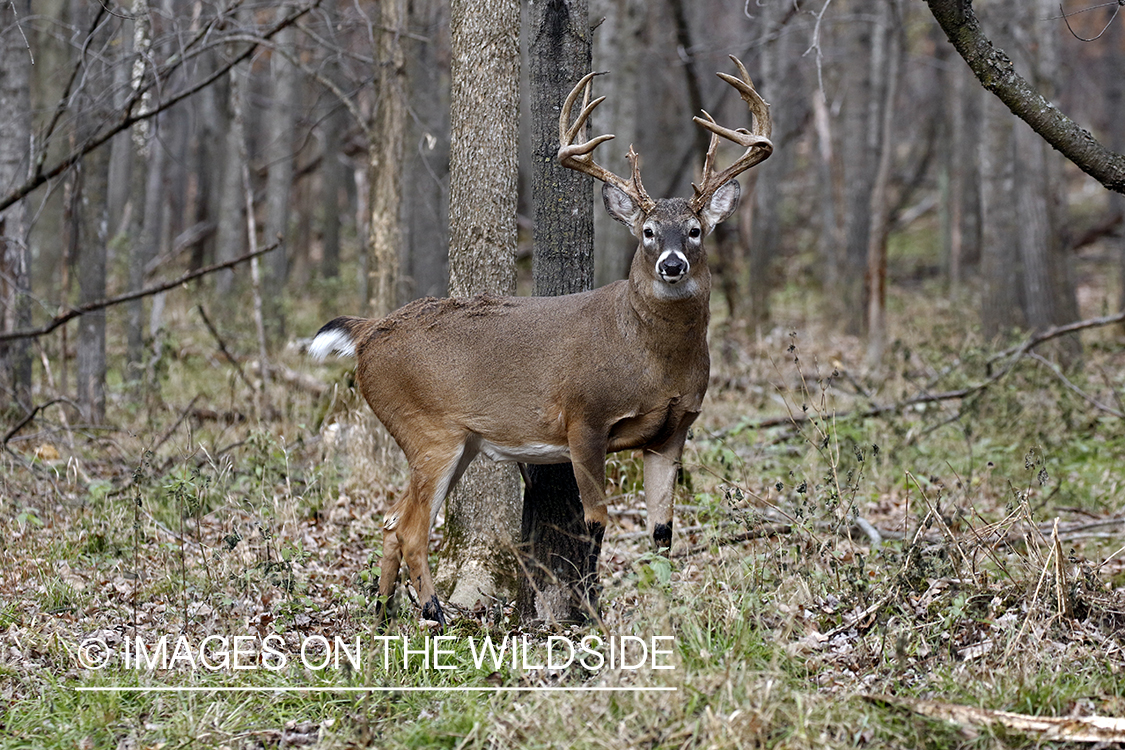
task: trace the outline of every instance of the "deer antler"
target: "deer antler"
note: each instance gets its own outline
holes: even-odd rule
[[[604,100],[605,96],[589,101],[593,77],[602,74],[593,72],[583,77],[567,96],[560,114],[559,129],[560,146],[557,157],[562,166],[588,175],[622,190],[646,213],[655,206],[655,202],[650,198],[641,181],[638,164],[638,155],[631,146],[627,158],[631,165],[632,179],[620,177],[594,162],[592,152],[600,143],[614,138],[614,134],[604,134],[586,141],[586,123],[593,110]],[[573,104],[584,88],[582,109],[573,125],[568,125]],[[576,139],[585,142],[575,144]]]
[[[749,107],[753,120],[754,132],[741,128],[733,130],[720,126],[709,113],[704,110],[703,117],[696,116],[692,120],[712,133],[710,144],[707,152],[700,186],[693,185],[694,194],[689,203],[693,210],[699,211],[706,205],[716,190],[739,174],[764,160],[772,153],[773,145],[770,140],[771,126],[769,106],[755,90],[749,74],[740,60],[731,55],[731,60],[738,66],[740,78],[720,72],[716,74],[736,89]],[[742,156],[731,165],[716,175],[714,171],[714,159],[720,136],[746,148]]]

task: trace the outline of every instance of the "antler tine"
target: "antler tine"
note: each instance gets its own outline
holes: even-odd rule
[[[693,185],[694,194],[690,202],[693,209],[698,211],[706,204],[717,189],[744,171],[763,161],[772,153],[773,145],[770,139],[772,128],[769,113],[769,106],[756,91],[745,66],[731,54],[730,59],[738,66],[740,78],[721,72],[716,74],[736,89],[750,110],[752,117],[753,133],[743,128],[731,129],[720,126],[708,112],[702,111],[703,117],[696,116],[692,120],[712,133],[706,157],[700,186]],[[746,148],[742,156],[726,169],[715,175],[714,168],[715,155],[720,137],[726,139]]]
[[[591,153],[602,143],[614,138],[614,134],[604,134],[586,141],[585,127],[589,117],[596,107],[606,99],[602,96],[590,101],[589,97],[593,78],[603,73],[593,72],[583,77],[567,96],[560,113],[559,130],[560,147],[556,158],[562,166],[588,175],[622,190],[647,211],[655,205],[641,184],[636,154],[631,145],[628,157],[632,167],[631,179],[620,177],[595,162]],[[569,124],[572,108],[579,95],[584,89],[583,106],[573,124]],[[585,142],[576,143],[577,139]]]

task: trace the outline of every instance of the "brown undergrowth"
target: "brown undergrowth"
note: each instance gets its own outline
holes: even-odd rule
[[[351,390],[346,367],[314,368],[293,351],[280,355],[264,381],[249,358],[237,375],[187,308],[173,317],[162,360],[143,384],[113,386],[109,426],[82,426],[64,401],[46,408],[5,446],[0,484],[0,746],[71,747],[359,747],[1032,747],[1034,736],[915,717],[897,705],[862,700],[869,695],[899,696],[1041,715],[1125,715],[1125,510],[1120,503],[1125,449],[1119,409],[1125,358],[1112,329],[1087,330],[1083,362],[1064,370],[1028,355],[998,363],[952,304],[938,304],[898,321],[887,360],[877,373],[859,366],[861,346],[805,317],[805,301],[786,300],[787,325],[760,334],[719,326],[712,389],[685,458],[671,559],[651,555],[638,495],[638,457],[618,454],[608,462],[614,512],[602,559],[602,625],[546,632],[523,628],[503,601],[464,615],[451,627],[461,664],[469,663],[468,640],[523,635],[540,649],[548,636],[672,636],[671,670],[468,668],[450,671],[365,663],[361,668],[209,671],[183,661],[167,669],[90,669],[78,661],[78,646],[93,637],[118,655],[137,634],[198,642],[210,636],[273,635],[292,653],[315,636],[369,639],[377,635],[373,596],[382,514],[406,479],[400,457]],[[353,689],[366,686],[616,688],[617,692],[270,692],[295,685]],[[199,687],[199,693],[87,693],[77,687]],[[424,638],[408,601],[389,634]],[[917,395],[963,391],[993,378],[999,365],[1009,370],[966,397],[918,402]],[[232,340],[229,351],[255,351],[253,343]]]

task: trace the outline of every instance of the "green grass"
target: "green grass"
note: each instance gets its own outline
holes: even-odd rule
[[[325,397],[274,381],[260,404],[228,367],[216,372],[209,360],[214,345],[190,308],[171,309],[164,356],[139,403],[118,393],[110,429],[94,433],[68,430],[50,409],[0,461],[0,747],[359,747],[928,748],[1039,747],[1036,738],[989,727],[958,727],[874,698],[889,695],[1043,715],[1125,715],[1125,656],[1117,646],[1125,619],[1125,531],[1105,521],[1120,514],[1125,448],[1121,421],[1074,393],[1072,385],[1111,404],[1121,391],[1125,357],[1104,331],[1091,331],[1085,360],[1063,382],[1047,368],[1027,358],[978,395],[871,417],[851,416],[871,406],[968,386],[988,378],[990,348],[979,343],[962,305],[935,302],[913,316],[895,315],[894,344],[880,373],[861,368],[862,346],[813,321],[810,301],[788,291],[777,296],[784,327],[759,337],[732,330],[733,361],[715,360],[716,381],[685,456],[673,558],[652,555],[637,512],[641,463],[635,454],[611,456],[608,474],[616,515],[602,556],[602,623],[554,632],[525,628],[506,610],[456,619],[446,631],[454,670],[425,669],[396,650],[388,666],[366,657],[359,668],[310,669],[292,657],[283,670],[131,669],[116,661],[97,671],[78,663],[79,643],[104,638],[120,657],[124,636],[277,638],[290,656],[317,636],[378,644],[373,592],[381,543],[381,511],[400,493],[406,472],[395,449],[373,429],[343,367],[317,368],[289,353],[280,362],[340,386]],[[524,636],[538,654],[549,636],[672,636],[668,669],[525,670],[511,664],[473,666],[472,644]],[[662,687],[670,692],[313,692],[279,688]],[[406,599],[385,634],[426,644],[413,604]],[[202,692],[80,692],[98,686],[197,687]],[[756,419],[786,414],[809,420],[755,430]],[[297,306],[294,326],[313,331],[320,313]],[[920,305],[913,295],[891,300],[899,311]],[[229,346],[253,352],[253,342],[232,335]],[[857,518],[880,529],[878,549]]]

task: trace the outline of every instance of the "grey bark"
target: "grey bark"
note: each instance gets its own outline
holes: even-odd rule
[[[745,241],[748,277],[746,287],[748,302],[745,316],[752,329],[763,330],[770,320],[770,293],[774,286],[771,277],[772,262],[780,254],[781,234],[781,189],[789,164],[790,149],[778,149],[772,157],[753,171],[752,221],[745,228],[740,225]],[[789,38],[778,33],[788,14],[784,4],[768,4],[757,10],[760,24],[755,27],[755,35],[766,39],[758,59],[758,69],[754,74],[755,85],[766,101],[776,105],[783,94],[788,77],[782,73],[786,64],[786,42]],[[794,108],[773,106],[772,114],[775,138],[783,133],[789,122],[788,115]],[[739,112],[740,122],[748,116],[743,112]]]
[[[888,192],[893,150],[893,130],[896,98],[903,50],[901,34],[901,11],[898,0],[884,0],[879,7],[879,21],[886,50],[885,69],[878,104],[877,120],[879,124],[877,165],[870,200],[871,227],[868,240],[867,261],[867,344],[866,359],[869,367],[875,367],[882,361],[887,339],[886,304],[887,246],[889,228],[888,206],[889,200]]]
[[[131,222],[127,206],[131,198],[135,156],[135,152],[130,131],[122,131],[111,140],[109,146],[110,151],[108,173],[107,204],[110,237],[120,234],[128,233],[129,229],[125,222]],[[129,94],[129,82],[132,71],[135,27],[137,22],[135,18],[122,18],[117,34],[118,40],[116,45],[120,53],[113,68],[112,78],[113,82],[112,97],[115,110],[120,110],[124,105]]]
[[[1017,184],[1019,188],[1019,242],[1023,268],[1025,317],[1028,325],[1035,330],[1042,330],[1079,319],[1065,231],[1066,200],[1062,182],[1061,165],[1043,140],[1021,121],[1015,121],[1017,152]],[[1055,97],[1059,69],[1056,29],[1047,20],[1054,9],[1050,0],[1037,0],[1034,13],[1023,13],[1020,36],[1026,41],[1017,48],[1033,51],[1025,64],[1034,71],[1037,88],[1049,98]],[[1066,336],[1053,343],[1060,353],[1068,357],[1080,355],[1080,342],[1076,336]]]
[[[245,97],[244,90],[248,82],[249,68],[247,64],[241,64],[233,69],[229,77],[227,107],[227,128],[219,167],[222,171],[217,212],[216,262],[225,262],[245,253],[247,234],[243,213],[244,199],[241,169],[241,155],[246,152],[244,119]],[[222,270],[215,275],[215,291],[220,301],[229,300],[233,289],[234,275],[232,270]]]
[[[146,266],[159,254],[164,225],[166,190],[164,181],[166,160],[165,146],[161,141],[159,128],[165,118],[159,118],[153,122],[148,144],[147,167],[143,202],[144,208],[140,236],[130,252],[129,275],[129,289],[134,292],[144,286]],[[126,376],[131,379],[139,378],[144,357],[144,301],[139,299],[127,304],[127,359]]]
[[[1109,147],[1119,153],[1125,152],[1125,127],[1120,127],[1125,120],[1125,78],[1120,74],[1125,68],[1125,18],[1118,15],[1107,32],[1106,51],[1104,58],[1104,80],[1106,84],[1106,130],[1109,135]],[[1111,243],[1117,247],[1119,271],[1117,309],[1125,313],[1125,193],[1111,193],[1109,203],[1110,210],[1122,219],[1116,234]],[[1125,332],[1125,323],[1120,329]]]
[[[128,291],[137,291],[144,286],[146,265],[158,254],[164,228],[165,184],[165,147],[160,138],[167,135],[159,130],[168,116],[160,116],[147,123],[141,130],[147,133],[144,187],[139,200],[143,209],[137,223],[140,227],[136,241],[129,245]],[[128,304],[126,309],[127,345],[125,379],[132,381],[139,379],[144,355],[144,300],[138,299]],[[126,27],[140,24],[142,53],[151,53],[151,31],[143,15]],[[111,192],[113,187],[115,153],[111,153],[110,176]],[[125,143],[132,153],[130,134],[125,133]],[[109,211],[112,218],[114,212],[112,191]],[[117,148],[115,139],[113,149]]]
[[[630,145],[637,142],[639,99],[642,88],[642,79],[640,75],[646,7],[644,0],[591,0],[589,14],[594,24],[604,18],[593,34],[593,69],[610,73],[597,81],[599,94],[607,97],[591,119],[590,132],[615,134],[616,138],[599,146],[599,162],[620,173],[627,169],[626,155]],[[625,227],[603,211],[594,211],[595,262],[595,286],[601,286],[627,276],[636,241]]]
[[[1009,114],[1002,104],[986,91],[979,91],[983,124],[979,146],[979,160],[981,175],[980,208],[982,231],[981,257],[982,303],[981,314],[982,332],[987,339],[993,339],[1024,323],[1020,296],[1022,275],[1019,263],[1015,173],[1016,155],[1012,122]],[[1009,35],[1013,23],[1011,2],[994,4],[993,19]]]
[[[333,279],[339,276],[341,227],[344,208],[347,202],[342,200],[349,174],[343,162],[343,132],[347,115],[343,107],[333,102],[333,109],[324,119],[324,143],[321,173],[323,184],[323,212],[321,276],[326,279]],[[334,307],[333,300],[326,300],[326,304]]]
[[[373,317],[382,317],[399,307],[398,285],[400,278],[399,255],[402,244],[402,184],[404,141],[406,132],[405,59],[402,38],[406,22],[406,0],[385,0],[380,5],[380,21],[382,28],[378,35],[377,58],[379,68],[376,123],[373,131],[377,140],[369,145],[368,164],[370,195],[368,229],[368,303]]]
[[[529,55],[533,151],[532,194],[535,218],[533,268],[536,295],[558,295],[591,289],[593,281],[593,200],[591,179],[558,165],[558,120],[563,100],[578,80],[589,71],[591,58],[587,0],[549,0],[529,5]],[[518,608],[522,620],[569,621],[586,619],[595,599],[592,588],[597,571],[587,570],[589,545],[580,498],[571,463],[527,467],[522,523],[525,577],[521,581]]]
[[[441,62],[448,59],[449,48],[447,4],[436,0],[423,0],[411,4],[411,26],[418,29],[425,41],[416,41],[407,60],[407,77],[413,114],[407,142],[407,177],[405,181],[407,241],[403,243],[406,256],[403,266],[409,281],[409,297],[446,296],[448,288],[448,232],[449,112],[448,71]]]
[[[283,54],[272,54],[271,59],[271,71],[273,94],[269,109],[264,153],[267,167],[266,194],[265,244],[272,243],[281,237],[280,247],[263,257],[262,274],[264,317],[268,341],[276,347],[286,336],[284,290],[289,270],[289,246],[290,192],[293,181],[295,157],[295,127],[300,88],[299,71]],[[300,54],[295,48],[296,31],[291,25],[277,34],[276,43],[283,50],[293,55]],[[277,10],[279,19],[291,11],[286,4]]]
[[[865,63],[846,68],[847,85],[843,109],[842,158],[845,186],[844,253],[841,280],[842,318],[848,333],[860,333],[864,324],[866,263],[871,227],[871,212],[870,197],[874,184],[877,155],[879,124],[877,113],[879,83],[885,54],[883,43],[885,36],[878,24],[872,23],[867,2],[852,2],[848,7],[860,16],[851,24],[846,45],[852,58]]]
[[[451,119],[449,224],[450,228],[450,294],[456,296],[483,293],[509,295],[515,292],[516,209],[518,164],[519,50],[520,7],[517,0],[453,0],[451,7]],[[470,607],[480,601],[513,600],[516,590],[516,557],[521,509],[517,468],[511,465],[497,465],[480,458],[471,465],[448,500],[446,508],[446,537],[436,581],[452,605]]]
[[[106,297],[107,246],[109,238],[108,189],[109,149],[101,148],[86,154],[75,171],[75,193],[78,199],[75,264],[79,283],[79,304],[86,304]],[[106,341],[105,314],[104,308],[79,317],[76,345],[77,402],[84,418],[91,424],[103,423],[105,415]],[[98,96],[112,78],[104,56],[88,54],[85,59],[88,66],[84,83],[75,100],[81,116],[77,118],[76,139],[81,142],[94,137],[100,124],[112,114]],[[99,29],[87,47],[96,50],[106,43],[105,32]],[[74,6],[74,18],[84,18],[89,9]]]
[[[31,13],[30,0],[18,0],[0,7],[0,193],[18,184],[27,176],[31,141],[31,105],[30,101],[31,53],[24,42],[21,29],[30,36],[30,30],[26,25]],[[0,331],[23,330],[31,325],[31,255],[28,240],[28,220],[25,201],[21,200],[0,212]],[[12,405],[26,410],[31,408],[32,363],[30,342],[25,340],[0,344],[0,406]]]

